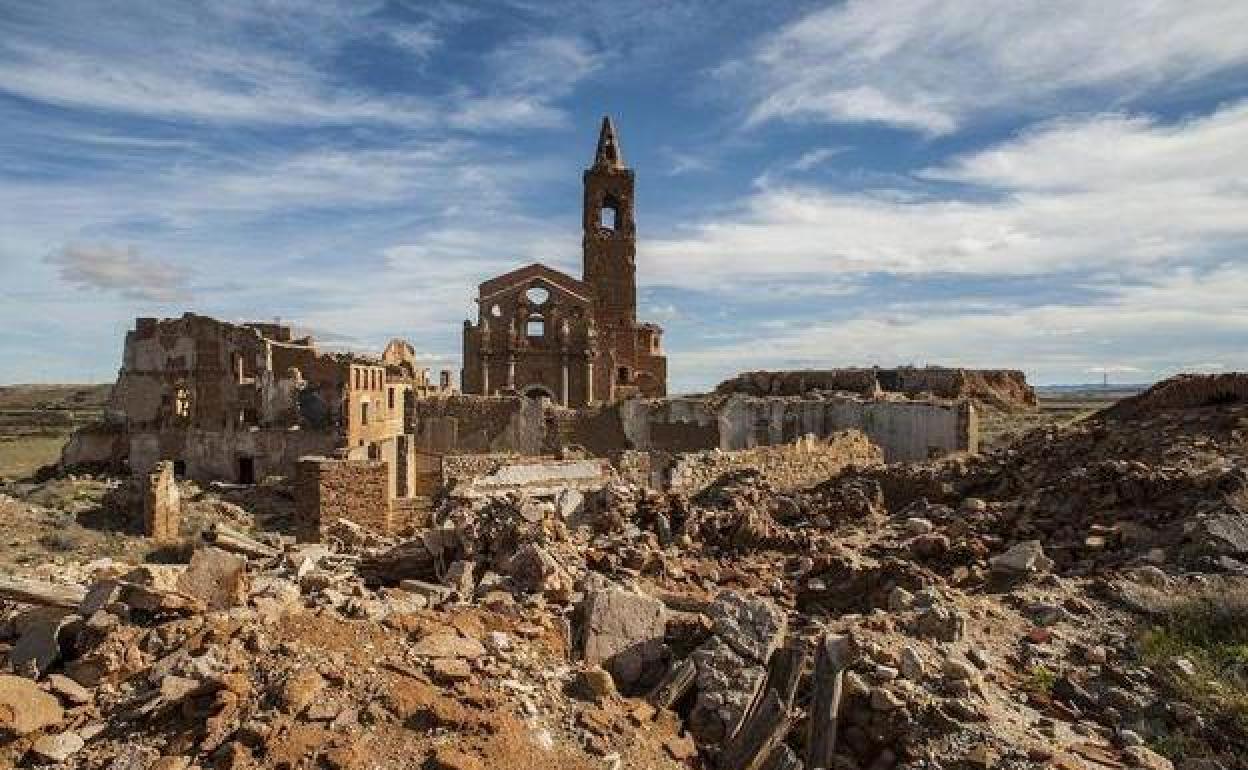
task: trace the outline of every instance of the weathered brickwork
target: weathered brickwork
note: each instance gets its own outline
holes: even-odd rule
[[[159,462],[147,477],[143,492],[143,525],[144,533],[158,542],[172,543],[180,539],[181,511],[181,499],[174,472],[174,464],[170,461]]]
[[[824,439],[804,438],[790,444],[731,451],[712,450],[681,455],[670,468],[667,485],[671,490],[694,495],[727,473],[747,469],[757,470],[776,489],[786,491],[802,489],[826,480],[849,466],[866,467],[883,464],[883,456],[879,448],[870,442],[861,431],[847,430]]]
[[[340,517],[377,532],[389,534],[394,531],[391,519],[387,464],[381,461],[310,457],[301,459],[298,464],[295,485],[297,535],[300,541],[313,542],[319,541],[324,527]]]
[[[189,312],[176,319],[139,318],[126,337],[121,369],[111,395],[106,421],[67,443],[61,463],[69,467],[82,464],[128,466],[140,477],[162,460],[175,461],[175,474],[203,481],[222,480],[252,484],[270,475],[291,476],[299,457],[347,448],[361,450],[374,459],[393,454],[392,444],[405,426],[405,406],[416,395],[440,392],[410,354],[410,344],[392,340],[383,358],[319,351],[311,337],[296,337],[290,327],[274,323],[233,324]]]
[[[583,173],[583,279],[579,279],[539,263],[531,264],[479,284],[477,321],[464,323],[462,392],[482,395],[513,394],[547,398],[565,406],[582,406],[601,402],[612,403],[634,396],[656,397],[667,394],[666,359],[661,350],[661,327],[637,321],[635,196],[633,171],[625,165],[613,125],[604,118],[593,165]]]

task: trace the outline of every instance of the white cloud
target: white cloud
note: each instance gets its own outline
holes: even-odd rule
[[[927,306],[918,311],[907,305],[887,302],[850,320],[793,325],[778,332],[769,329],[765,337],[737,339],[730,345],[673,354],[673,370],[683,381],[712,383],[742,368],[741,350],[751,350],[749,366],[761,368],[808,368],[850,365],[942,364],[955,366],[1024,368],[1036,382],[1072,382],[1082,373],[1105,371],[1106,361],[1118,362],[1111,372],[1136,372],[1148,379],[1199,366],[1188,362],[1222,359],[1229,368],[1248,369],[1248,347],[1227,347],[1227,340],[1245,340],[1248,328],[1248,267],[1235,265],[1203,275],[1180,269],[1165,274],[1152,283],[1124,288],[1109,284],[1099,287],[1112,295],[1109,300],[1092,305],[1057,302],[1031,307],[1003,307],[987,311],[966,311],[957,301]],[[1050,334],[1051,330],[1079,329],[1077,334]]]
[[[142,256],[135,246],[123,247],[108,244],[86,245],[68,245],[46,257],[45,262],[56,267],[61,280],[80,288],[116,292],[127,298],[160,303],[168,303],[187,300],[191,297],[187,287],[190,276],[188,270],[171,262]]]
[[[1248,65],[1248,4],[1221,0],[1102,0],[1023,0],[1007,3],[972,0],[850,0],[806,15],[765,38],[749,58],[724,68],[722,75],[736,86],[744,79],[752,89],[751,121],[812,120],[839,122],[880,122],[933,134],[948,133],[980,111],[1004,109],[1020,112],[1043,110],[1060,98],[1095,95],[1122,98],[1147,89],[1175,90],[1218,71]]]
[[[760,280],[800,280],[808,286],[843,280],[843,276],[875,272],[915,275],[949,272],[984,275],[1040,275],[1059,271],[1128,270],[1229,258],[1248,245],[1248,152],[1248,103],[1238,103],[1205,117],[1171,125],[1120,114],[1057,122],[1030,131],[1017,138],[921,172],[920,180],[956,181],[983,188],[964,198],[942,198],[883,190],[840,194],[809,186],[765,183],[732,213],[702,223],[671,238],[641,242],[642,278],[653,284],[695,287],[714,275],[723,276],[723,288]]]

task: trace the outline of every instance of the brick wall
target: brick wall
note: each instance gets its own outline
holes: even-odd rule
[[[297,538],[301,541],[312,542],[318,541],[323,527],[338,518],[347,519],[376,532],[387,533],[394,532],[387,492],[388,484],[388,466],[384,461],[319,458],[302,458],[298,464],[295,485]]]
[[[158,462],[153,471],[147,476],[143,503],[144,533],[158,542],[174,542],[180,538],[181,508],[180,495],[175,478],[173,462],[169,461]]]
[[[882,464],[883,457],[880,449],[869,441],[864,434],[856,430],[847,430],[823,439],[803,438],[791,444],[730,451],[713,450],[687,454],[679,457],[670,469],[669,486],[672,490],[693,495],[730,471],[753,469],[760,471],[776,489],[793,490],[808,487],[826,480],[850,465],[862,467]]]

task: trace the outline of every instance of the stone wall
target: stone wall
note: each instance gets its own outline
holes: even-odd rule
[[[412,416],[410,428],[421,447],[450,454],[485,454],[552,455],[577,446],[618,463],[620,453],[628,450],[673,454],[717,448],[731,450],[789,443],[809,433],[822,438],[852,427],[860,430],[881,447],[888,462],[924,460],[953,453],[978,451],[978,422],[975,408],[969,401],[923,400],[818,393],[802,397],[691,397],[624,401],[614,405],[572,410],[521,397],[458,396],[416,400],[409,412]],[[427,427],[434,424],[448,428],[436,442]]]
[[[729,451],[712,450],[685,454],[677,457],[669,470],[666,486],[672,490],[692,495],[714,482],[726,473],[747,469],[758,470],[777,490],[788,491],[806,488],[827,480],[849,466],[865,467],[883,464],[883,456],[879,447],[871,443],[864,434],[856,430],[846,430],[821,440],[811,437],[802,438],[790,444]]]
[[[301,542],[319,542],[323,527],[340,518],[349,520],[376,532],[389,534],[394,531],[387,492],[389,480],[387,465],[384,461],[340,459],[321,457],[304,457],[298,463],[295,484],[296,535]]]

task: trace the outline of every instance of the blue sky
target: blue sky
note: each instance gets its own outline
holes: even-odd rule
[[[579,272],[580,172],[591,159],[600,115],[614,115],[626,159],[637,172],[640,303],[644,317],[664,324],[673,390],[702,389],[743,369],[911,363],[1023,368],[1034,382],[1147,381],[1181,370],[1248,369],[1248,3],[1222,0],[871,0],[843,2],[394,2],[307,0],[116,3],[0,0],[0,382],[109,381],[119,365],[123,335],[136,316],[198,312],[234,320],[283,318],[340,347],[378,351],[391,336],[408,337],[434,368],[457,366],[461,332],[477,282],[532,260]]]

